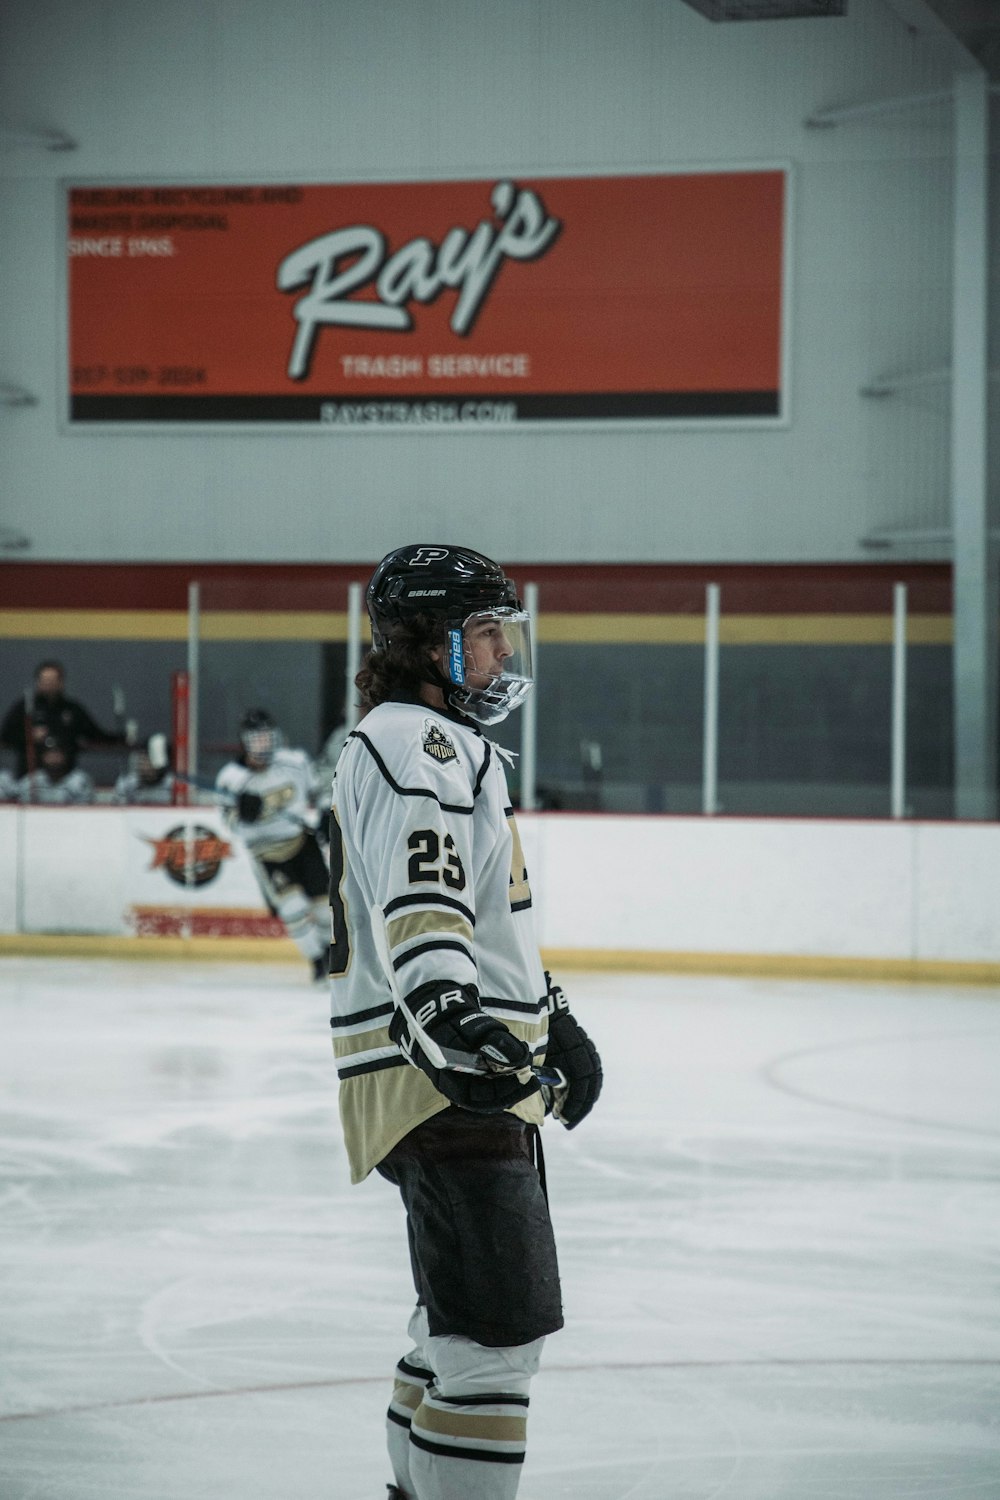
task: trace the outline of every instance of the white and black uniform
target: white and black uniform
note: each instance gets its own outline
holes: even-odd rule
[[[59,779],[53,779],[45,769],[40,768],[21,777],[17,784],[17,798],[21,803],[44,805],[84,805],[93,803],[95,799],[95,784],[92,777],[80,768],[75,768]]]
[[[452,1105],[422,1070],[407,1061],[389,1035],[398,1002],[430,982],[477,986],[481,1006],[527,1043],[536,1062],[544,1058],[548,1027],[547,983],[536,944],[530,889],[499,751],[465,718],[414,699],[383,702],[364,717],[338,760],[331,821],[332,1029],[340,1082],[340,1111],[353,1182],[360,1182],[374,1169],[400,1187],[406,1209],[418,1306],[410,1325],[413,1346],[399,1363],[389,1415],[389,1449],[400,1495],[425,1500],[513,1500],[525,1451],[528,1388],[546,1335],[563,1325],[552,1225],[532,1150],[545,1109],[538,1091],[499,1114],[480,1114]]]
[[[114,804],[168,806],[173,804],[174,798],[175,779],[172,773],[168,772],[160,779],[152,782],[144,780],[137,770],[129,770],[121,774],[116,780],[111,799]]]
[[[470,723],[418,702],[389,702],[369,712],[341,755],[334,784],[331,847],[332,950],[331,957],[333,1039],[341,1082],[340,1108],[353,1182],[361,1181],[409,1130],[449,1104],[423,1072],[408,1065],[387,1031],[395,1003],[379,948],[391,962],[394,984],[405,995],[436,979],[477,986],[481,1005],[532,1047],[539,1062],[544,1055],[547,1029],[546,981],[535,938],[530,888],[499,753]],[[544,1115],[538,1094],[514,1108],[523,1120],[538,1123]]]
[[[282,747],[275,751],[269,765],[256,770],[241,760],[228,762],[218,773],[215,789],[235,799],[248,792],[262,802],[255,818],[243,819],[236,804],[225,809],[225,817],[250,852],[265,901],[272,912],[279,917],[302,954],[314,964],[324,958],[329,940],[328,866],[312,829],[317,817],[313,807],[317,784],[311,761],[303,750]]]

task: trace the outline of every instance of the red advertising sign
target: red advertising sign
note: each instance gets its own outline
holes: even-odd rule
[[[69,373],[71,422],[300,423],[338,427],[456,427],[578,420],[774,419],[782,414],[782,307],[786,179],[781,169],[659,175],[332,185],[73,187],[68,190]]]

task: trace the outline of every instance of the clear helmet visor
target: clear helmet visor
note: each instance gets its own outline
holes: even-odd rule
[[[242,731],[241,740],[246,758],[263,766],[269,766],[281,742],[280,731],[274,728],[257,728]]]
[[[459,626],[449,627],[446,640],[446,673],[453,687],[449,697],[453,707],[482,724],[492,724],[500,721],[523,702],[533,684],[531,621],[526,611],[504,606],[472,614]]]

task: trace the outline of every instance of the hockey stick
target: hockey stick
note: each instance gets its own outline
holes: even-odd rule
[[[420,1045],[435,1068],[488,1077],[503,1076],[503,1070],[491,1069],[484,1057],[451,1049],[442,1049],[415,1020],[401,993],[391,961],[382,910],[377,906],[372,909],[370,923],[377,954],[395,1003],[407,1018],[411,1028],[419,1034]],[[561,1070],[528,1064],[541,1085],[555,1089],[566,1086],[567,1081]]]
[[[129,754],[135,743],[138,729],[137,722],[128,718],[125,693],[124,688],[116,682],[112,687],[112,709],[115,722],[122,739],[122,753],[120,767],[122,775],[128,772]]]
[[[37,765],[36,745],[34,735],[34,701],[31,687],[26,687],[24,691],[24,715],[25,755],[28,773],[33,774]]]

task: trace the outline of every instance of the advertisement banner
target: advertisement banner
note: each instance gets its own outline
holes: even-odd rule
[[[323,185],[193,186],[69,186],[67,196],[69,419],[71,423],[297,423],[336,429],[512,427],[522,423],[782,419],[787,173],[770,169],[623,176]]]
[[[280,923],[268,913],[246,849],[228,828],[217,809],[202,807],[149,808],[127,810],[126,929],[140,936],[275,936],[285,936]]]

